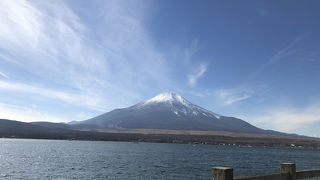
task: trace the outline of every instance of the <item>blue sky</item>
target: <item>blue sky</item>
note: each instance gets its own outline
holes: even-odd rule
[[[238,117],[262,128],[315,136],[320,136],[320,22],[320,2],[316,0],[302,1],[285,0],[205,1],[152,0],[144,1],[84,1],[79,0],[59,1],[12,1],[0,0],[0,118],[14,119],[28,122],[35,121],[67,122],[75,120],[84,120],[116,108],[126,107],[150,98],[162,92],[176,92],[192,102],[219,114]]]

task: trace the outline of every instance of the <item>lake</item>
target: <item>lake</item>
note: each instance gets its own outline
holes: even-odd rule
[[[255,147],[216,146],[210,145],[174,144],[160,143],[143,143],[121,142],[83,141],[48,140],[4,139],[0,139],[0,179],[51,179],[55,178],[78,179],[211,179],[211,166],[226,166],[233,167],[235,176],[239,176],[279,172],[280,162],[291,162],[296,163],[297,169],[306,169],[315,168],[320,169],[320,150],[280,148]]]

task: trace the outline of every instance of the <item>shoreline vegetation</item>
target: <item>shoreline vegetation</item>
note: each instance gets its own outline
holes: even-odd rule
[[[123,130],[93,130],[89,129],[75,130],[70,129],[46,127],[17,121],[7,120],[0,120],[0,137],[5,138],[41,139],[72,140],[104,141],[115,141],[138,142],[170,143],[197,144],[219,145],[232,146],[250,146],[273,147],[307,148],[320,149],[320,139],[311,137],[292,135],[276,135],[264,134],[242,133],[219,131],[200,131],[178,130],[141,129]]]
[[[173,135],[161,135],[157,134],[147,135],[141,134],[109,133],[104,133],[104,137],[73,137],[51,136],[38,136],[36,137],[32,136],[28,136],[4,135],[0,136],[1,139],[18,139],[53,140],[58,140],[81,141],[105,141],[124,142],[141,143],[139,142],[154,143],[165,143],[188,144],[192,144],[215,145],[226,146],[249,147],[283,147],[297,149],[316,149],[320,150],[320,140],[303,140],[291,139],[288,142],[287,139],[264,139],[246,138],[242,138],[219,136],[203,136],[183,135],[179,136]]]

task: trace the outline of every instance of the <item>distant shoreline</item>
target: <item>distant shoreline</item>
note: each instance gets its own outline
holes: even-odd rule
[[[36,137],[34,136],[26,136],[16,135],[0,136],[1,138],[14,139],[23,139],[46,140],[55,140],[78,141],[103,141],[126,142],[130,142],[137,143],[141,142],[156,143],[165,143],[188,144],[201,144],[210,145],[233,146],[248,147],[252,146],[257,147],[281,147],[297,149],[303,148],[314,149],[320,149],[320,140],[299,138],[279,138],[281,137],[273,138],[269,138],[241,137],[231,137],[220,135],[183,135],[161,134],[148,134],[126,133],[107,133],[85,132],[81,131],[80,133],[92,134],[85,137],[81,135],[63,136],[59,135],[55,136],[50,136],[45,135]]]
[[[72,129],[64,127],[54,127],[50,126],[48,127],[35,124],[27,123],[16,121],[0,119],[0,137],[5,138],[39,139],[68,140],[106,141],[144,142],[165,143],[197,144],[245,146],[287,147],[298,148],[305,148],[320,149],[320,139],[302,136],[283,134],[242,133],[240,132],[214,131],[179,130],[151,129],[129,129],[125,130],[79,129]]]

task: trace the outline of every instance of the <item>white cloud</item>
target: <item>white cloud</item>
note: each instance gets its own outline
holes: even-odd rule
[[[92,21],[86,21],[72,11],[64,1],[10,1],[0,0],[0,51],[0,59],[6,60],[15,69],[23,70],[23,74],[12,69],[12,74],[15,74],[15,78],[19,79],[19,83],[13,78],[7,81],[0,82],[2,91],[14,91],[20,93],[40,94],[43,98],[60,100],[70,104],[86,106],[98,110],[108,110],[129,105],[139,99],[139,93],[164,84],[170,84],[167,71],[168,67],[162,53],[155,48],[153,41],[144,25],[144,21],[147,16],[147,3],[135,3],[133,9],[131,4],[126,1],[105,1],[97,7],[97,13],[90,14],[90,19],[99,19],[95,25],[91,26]],[[28,82],[30,77],[35,77],[32,83]],[[9,73],[11,69],[6,69]]]
[[[296,47],[299,43],[305,39],[306,35],[304,34],[287,43],[284,47],[280,49],[271,56],[265,64],[264,64],[253,73],[251,74],[254,76],[258,75],[259,74],[268,68],[281,61],[285,60],[291,56],[296,55]]]
[[[198,39],[194,39],[194,40],[191,45],[192,46],[184,50],[184,60],[186,63],[190,63],[191,60],[195,53],[199,50]]]
[[[276,130],[290,133],[294,133],[299,132],[300,129],[304,129],[306,127],[312,126],[312,124],[316,123],[320,123],[320,105],[319,103],[315,103],[310,105],[306,107],[300,108],[289,107],[283,108],[277,108],[270,110],[264,114],[260,115],[256,115],[251,117],[246,118],[248,119],[252,122],[258,126],[265,128],[268,128]]]
[[[197,71],[193,74],[189,75],[189,76],[188,80],[190,85],[193,86],[197,83],[197,82],[204,74],[207,70],[208,66],[207,64],[201,64],[197,69]]]
[[[46,113],[41,112],[31,108],[27,108],[9,104],[1,103],[0,104],[0,115],[2,119],[17,120],[25,122],[43,121],[54,122],[61,122],[66,121],[66,120],[60,117],[55,117],[51,115],[50,116]]]
[[[105,107],[101,106],[101,99],[93,94],[92,95],[88,94],[82,94],[82,92],[65,92],[52,89],[45,88],[43,87],[39,87],[32,85],[20,83],[16,83],[3,81],[0,80],[0,91],[6,91],[22,93],[27,93],[31,94],[35,96],[39,96],[46,97],[46,98],[59,100],[67,103],[80,105],[89,108],[99,111],[106,111]]]
[[[248,89],[240,88],[236,88],[234,89],[220,89],[215,91],[214,94],[218,100],[222,102],[223,105],[231,105],[238,102],[245,100],[252,97],[253,93],[253,91]]]
[[[271,65],[293,54],[294,52],[293,48],[300,42],[305,38],[304,34],[303,36],[301,36],[295,39],[289,43],[283,48],[281,49],[276,53],[269,59],[268,65]]]
[[[0,71],[0,76],[4,77],[5,78],[9,78],[6,74]]]
[[[244,94],[240,96],[237,96],[233,97],[231,96],[226,100],[225,104],[228,105],[233,104],[240,101],[250,98],[252,96],[249,94]]]

